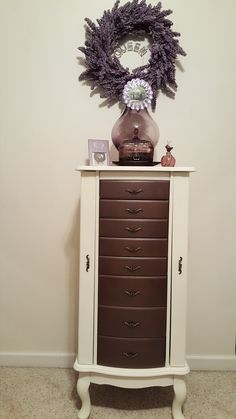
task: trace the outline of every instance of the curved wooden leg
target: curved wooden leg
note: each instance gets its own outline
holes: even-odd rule
[[[85,373],[79,373],[79,377],[77,383],[77,391],[82,403],[81,409],[79,410],[78,414],[78,418],[81,419],[86,419],[89,417],[91,409],[91,405],[89,392],[90,380],[89,375]]]
[[[173,384],[175,394],[172,406],[172,413],[173,419],[184,419],[184,416],[182,410],[183,405],[186,398],[186,386],[185,381],[183,377],[174,377],[174,386]]]

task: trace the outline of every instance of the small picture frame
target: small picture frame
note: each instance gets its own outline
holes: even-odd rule
[[[102,166],[106,166],[110,164],[109,153],[109,141],[107,140],[103,140],[89,139],[88,141],[89,161],[89,165],[93,165],[91,166],[97,165]]]

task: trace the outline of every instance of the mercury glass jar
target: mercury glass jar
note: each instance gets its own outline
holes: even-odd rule
[[[134,129],[133,137],[131,140],[127,140],[123,141],[119,147],[119,163],[123,165],[142,165],[149,164],[153,162],[153,153],[154,149],[153,145],[150,141],[139,138],[139,132],[138,127]]]

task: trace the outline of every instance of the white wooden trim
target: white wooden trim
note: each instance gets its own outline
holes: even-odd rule
[[[96,198],[95,208],[96,214],[95,231],[94,235],[95,241],[95,268],[94,289],[94,362],[96,365],[97,361],[97,347],[98,325],[98,281],[99,259],[99,207],[100,185],[100,181],[98,172],[96,175],[96,193],[95,200]]]
[[[137,378],[162,376],[175,375],[186,375],[189,371],[189,367],[186,362],[183,367],[170,367],[156,368],[136,369],[109,367],[101,365],[82,365],[76,360],[74,364],[74,370],[81,372],[87,372],[107,375],[111,375],[123,377],[130,377]]]
[[[83,172],[81,178],[81,192],[80,215],[80,219],[84,221],[80,225],[80,249],[79,294],[79,323],[78,346],[78,358],[80,362],[86,364],[93,363],[94,329],[94,280],[95,258],[95,243],[94,234],[96,226],[96,177],[93,173],[87,172]],[[87,272],[86,267],[87,257],[89,257],[89,262],[90,266]]]
[[[103,171],[105,172],[100,172],[100,179],[109,179],[113,180],[114,179],[118,180],[120,179],[129,180],[127,179],[136,180],[157,180],[157,175],[159,180],[169,180],[170,174],[171,173],[161,172],[156,172],[152,173],[148,172],[141,172],[132,171],[134,172],[124,171],[117,172],[111,171]]]
[[[173,385],[174,381],[174,376],[149,377],[137,378],[128,377],[124,377],[110,376],[102,374],[96,374],[92,373],[90,376],[90,382],[96,384],[102,385],[106,384],[124,388],[131,388],[135,389],[140,388],[145,388],[155,386],[169,386]]]
[[[213,370],[220,371],[236,371],[236,356],[220,355],[188,355],[187,358],[188,362],[190,366],[191,370],[196,370],[215,371]]]
[[[75,355],[74,353],[47,352],[0,352],[0,366],[11,367],[31,367],[35,368],[39,367],[54,368],[72,368],[74,363]]]
[[[161,165],[153,166],[120,166],[113,165],[109,166],[79,166],[76,170],[80,171],[84,171],[103,172],[107,171],[124,172],[124,171],[129,172],[133,172],[137,171],[142,172],[152,172],[150,173],[157,172],[191,172],[195,171],[195,167],[180,167],[176,166],[172,167],[162,167]]]
[[[186,299],[187,277],[187,253],[188,231],[188,195],[189,173],[179,173],[174,175],[173,196],[173,222],[172,241],[173,245],[172,252],[172,292],[171,296],[172,300],[171,323],[171,340],[170,363],[171,366],[183,366],[185,362],[186,329]],[[179,275],[178,268],[180,257],[182,257],[182,273]]]
[[[76,356],[75,353],[49,352],[0,352],[0,366],[5,367],[31,367],[35,368],[39,367],[52,368],[72,368],[73,364],[77,366],[76,370],[93,371],[92,368],[97,368],[97,366],[92,367],[91,365],[80,365],[74,362]],[[236,371],[236,357],[227,355],[187,355],[187,361],[191,370],[218,371]],[[171,370],[176,376],[180,369],[175,369],[171,368]],[[183,375],[189,371],[185,369]],[[155,370],[149,369],[150,372]]]
[[[90,378],[88,374],[80,373],[79,377],[77,381],[77,392],[81,401],[81,407],[77,414],[78,419],[88,419],[91,411],[91,401],[89,391],[90,381],[91,383]]]
[[[167,302],[166,323],[166,367],[170,365],[170,330],[171,308],[171,287],[172,265],[172,225],[173,203],[173,177],[171,174],[169,181],[170,181],[169,188],[169,215],[168,238],[168,266],[167,289]]]

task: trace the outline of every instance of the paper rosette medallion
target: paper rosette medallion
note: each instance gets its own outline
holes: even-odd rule
[[[150,85],[145,81],[141,79],[137,78],[135,78],[128,82],[127,83],[124,88],[123,93],[123,100],[127,107],[137,111],[149,107],[152,101],[153,95],[153,93]]]

